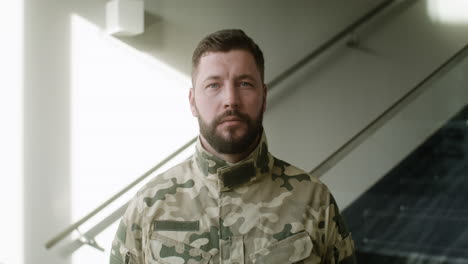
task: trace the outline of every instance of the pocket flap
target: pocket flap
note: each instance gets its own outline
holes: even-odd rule
[[[209,262],[211,258],[211,254],[187,244],[183,243],[167,237],[157,234],[153,234],[149,242],[149,248],[151,255],[156,261],[169,264],[174,263],[186,263],[201,264],[205,264]]]
[[[302,260],[310,256],[313,246],[311,239],[306,231],[293,235],[287,238],[273,244],[265,248],[259,250],[250,255],[250,259],[251,259],[253,263],[266,263],[270,264],[279,263],[294,263]]]

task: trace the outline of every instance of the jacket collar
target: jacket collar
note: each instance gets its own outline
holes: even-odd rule
[[[250,184],[260,179],[264,175],[269,173],[273,165],[273,159],[268,150],[267,142],[265,133],[263,132],[258,144],[256,147],[247,157],[240,161],[235,163],[230,163],[215,156],[204,149],[199,137],[196,144],[196,151],[194,155],[197,164],[203,175],[210,179],[214,179],[219,180],[221,191],[227,191],[240,186]]]

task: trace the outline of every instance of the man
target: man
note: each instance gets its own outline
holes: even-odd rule
[[[260,48],[241,30],[222,30],[205,37],[193,53],[192,84],[189,95],[191,111],[198,118],[200,134],[193,157],[156,177],[140,190],[130,204],[121,222],[112,246],[110,263],[273,263],[354,263],[354,245],[350,235],[346,229],[334,200],[326,186],[305,172],[270,155],[262,123],[266,102],[267,89],[264,83],[264,59]]]

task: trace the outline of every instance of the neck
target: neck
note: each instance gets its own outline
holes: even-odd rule
[[[261,134],[258,135],[252,145],[250,146],[244,151],[240,153],[228,154],[224,153],[220,153],[215,150],[201,134],[200,133],[200,137],[201,143],[204,149],[217,157],[230,163],[235,163],[240,161],[249,155],[255,148],[261,136]]]

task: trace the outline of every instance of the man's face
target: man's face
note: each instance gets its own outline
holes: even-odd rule
[[[252,145],[262,129],[262,122],[266,101],[266,88],[262,81],[261,76],[253,57],[249,52],[242,50],[232,50],[227,52],[209,52],[202,56],[193,78],[193,87],[189,95],[191,110],[194,116],[198,118],[201,136],[219,153],[228,154],[242,153]]]

